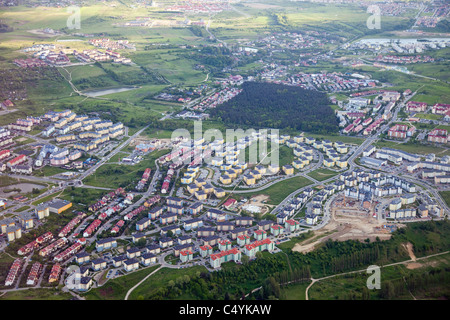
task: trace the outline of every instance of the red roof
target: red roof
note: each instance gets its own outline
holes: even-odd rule
[[[291,225],[295,225],[300,223],[292,219],[289,220],[288,220],[285,222]]]
[[[210,256],[212,260],[220,259],[221,258],[228,255],[233,254],[237,254],[241,252],[236,248],[232,248],[232,249],[226,251],[222,251],[216,254],[213,254]]]
[[[223,205],[224,207],[228,207],[232,205],[237,202],[235,199],[229,198]]]
[[[266,239],[253,242],[253,243],[245,245],[245,246],[247,250],[251,250],[257,247],[261,246],[265,244],[270,244],[273,242],[268,238],[266,238]]]
[[[4,106],[7,107],[11,107],[15,105],[9,100],[5,100],[3,103]]]

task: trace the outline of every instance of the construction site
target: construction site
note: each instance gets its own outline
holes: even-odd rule
[[[375,241],[377,237],[381,240],[386,240],[390,238],[393,229],[384,222],[378,219],[374,213],[376,203],[374,202],[366,209],[362,202],[350,198],[340,197],[331,202],[330,207],[330,221],[322,228],[314,231],[314,236],[305,241],[294,246],[293,251],[306,253],[311,251],[329,239],[339,241],[354,240],[363,241],[367,239],[371,241]]]

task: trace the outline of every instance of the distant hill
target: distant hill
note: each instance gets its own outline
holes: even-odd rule
[[[235,97],[224,103],[211,111],[211,117],[218,119],[229,125],[239,125],[248,127],[261,128],[268,127],[282,129],[291,129],[324,134],[338,132],[338,122],[334,112],[330,106],[331,103],[326,94],[312,90],[308,90],[297,87],[269,83],[249,82],[245,82],[242,86],[243,91]]]

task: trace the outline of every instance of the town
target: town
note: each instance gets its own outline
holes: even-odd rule
[[[387,300],[448,298],[448,220],[450,200],[450,113],[448,67],[449,40],[448,33],[449,5],[444,1],[299,0],[115,1],[0,1],[2,40],[0,66],[0,247],[0,299],[159,300]],[[383,280],[379,291],[360,286],[367,279],[367,266],[382,266]],[[80,9],[80,28],[70,28],[71,10]],[[381,19],[381,28],[370,29],[369,19]]]

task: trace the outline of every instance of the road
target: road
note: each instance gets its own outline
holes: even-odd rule
[[[117,147],[111,152],[106,156],[104,157],[98,162],[93,166],[80,175],[77,179],[77,180],[81,181],[87,177],[88,176],[92,174],[101,166],[107,162],[114,156],[130,143],[132,140],[138,136],[145,130],[150,126],[148,125],[141,129]]]

